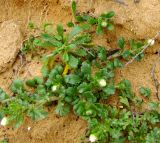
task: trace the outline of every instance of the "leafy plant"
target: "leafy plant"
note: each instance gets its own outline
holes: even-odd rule
[[[8,143],[8,140],[6,139],[2,140],[4,141],[0,141],[0,143]]]
[[[48,114],[46,107],[51,105],[55,100],[57,104],[55,112],[61,116],[65,116],[71,111],[88,122],[88,130],[85,136],[92,142],[124,143],[128,141],[134,143],[142,142],[143,143],[158,142],[160,129],[157,126],[160,120],[160,112],[158,111],[159,103],[154,102],[149,104],[150,110],[143,113],[139,112],[137,108],[142,104],[142,100],[138,99],[134,92],[132,90],[131,83],[126,79],[121,80],[118,84],[114,79],[116,72],[114,71],[118,68],[123,68],[122,58],[128,60],[136,55],[142,48],[142,43],[131,40],[130,43],[130,48],[125,47],[125,42],[124,38],[119,38],[118,43],[119,48],[116,52],[109,54],[110,50],[104,47],[92,43],[92,35],[85,30],[89,27],[83,24],[97,25],[96,31],[100,34],[102,24],[103,20],[110,22],[110,18],[115,14],[112,12],[103,14],[98,18],[93,18],[85,14],[77,14],[76,9],[76,3],[72,2],[72,8],[73,14],[79,25],[75,25],[74,23],[69,23],[69,25],[72,29],[66,34],[62,25],[61,24],[57,25],[56,32],[54,33],[45,30],[37,37],[33,38],[26,51],[30,49],[39,47],[46,48],[48,47],[53,48],[53,52],[43,57],[42,77],[34,77],[33,79],[29,79],[25,81],[18,79],[14,80],[11,86],[11,89],[13,93],[12,97],[9,96],[0,88],[0,117],[3,121],[3,118],[8,119],[8,122],[16,127],[20,126],[25,118],[27,116],[34,120],[38,120],[46,118]],[[151,92],[148,88],[141,87],[140,91],[144,96],[149,97]],[[117,105],[113,105],[108,100],[113,96],[118,97]],[[107,104],[103,103],[104,99],[105,100],[110,103]],[[142,55],[136,60],[139,60],[144,56]],[[92,23],[94,19],[95,23]]]
[[[113,24],[112,23],[112,17],[116,14],[112,11],[105,13],[102,14],[98,17],[94,17],[89,15],[85,13],[81,14],[77,13],[77,7],[75,2],[73,0],[72,7],[72,12],[77,22],[82,23],[82,21],[85,26],[85,27],[89,27],[85,29],[91,28],[90,27],[91,24],[91,26],[94,25],[96,26],[96,32],[97,34],[101,34],[103,33],[103,29],[105,28],[109,30],[113,30],[114,28]],[[71,21],[68,25],[70,26],[68,27],[72,27],[73,25],[73,24]]]
[[[139,90],[140,94],[141,94],[146,97],[150,97],[151,93],[151,90],[149,88],[141,87]]]

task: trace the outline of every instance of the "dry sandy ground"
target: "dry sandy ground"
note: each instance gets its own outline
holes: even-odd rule
[[[39,25],[45,21],[53,22],[55,25],[60,22],[64,24],[73,19],[72,16],[70,6],[71,1],[63,0],[0,0],[0,24],[4,24],[3,22],[10,20],[12,24],[15,23],[19,27],[18,31],[22,34],[17,40],[10,38],[6,40],[0,40],[0,56],[0,66],[4,67],[0,76],[0,86],[9,93],[8,89],[13,79],[19,76],[25,79],[36,75],[40,75],[41,63],[39,58],[34,58],[32,61],[28,60],[23,66],[20,57],[15,58],[17,51],[21,46],[23,40],[28,36],[27,23],[31,20]],[[116,44],[115,42],[118,37],[123,36],[127,39],[133,38],[136,39],[142,39],[152,38],[160,29],[160,0],[141,0],[136,3],[132,0],[124,0],[126,5],[124,5],[114,2],[114,0],[77,0],[78,4],[78,11],[88,11],[94,15],[98,15],[102,12],[112,10],[114,10],[116,14],[114,21],[116,26],[115,31],[111,32],[99,37],[95,42],[101,45],[110,46],[114,47]],[[86,124],[83,120],[79,119],[72,114],[66,117],[58,117],[52,111],[47,119],[37,122],[33,122],[27,118],[25,124],[21,128],[14,130],[11,128],[4,128],[0,127],[0,140],[4,138],[9,138],[9,143],[76,143],[80,143],[86,128]],[[151,71],[153,64],[157,61],[158,57],[156,53],[158,51],[160,39],[158,39],[155,46],[147,50],[146,58],[139,63],[134,62],[124,69],[117,71],[117,75],[116,80],[118,81],[123,78],[129,79],[132,83],[134,92],[137,92],[140,86],[146,86],[152,88],[152,99],[156,101],[155,92],[155,88],[151,76]],[[14,42],[14,46],[11,46],[9,50],[4,51],[2,45],[10,41]],[[160,82],[160,65],[158,65],[156,69],[156,73]],[[9,36],[13,37],[17,36],[12,28],[9,32]],[[27,131],[27,126],[31,126],[31,130]],[[3,35],[3,30],[0,30],[0,36]],[[15,41],[20,41],[15,44]],[[9,45],[13,45],[11,42]]]

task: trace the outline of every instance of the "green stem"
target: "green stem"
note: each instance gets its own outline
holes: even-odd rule
[[[51,102],[56,101],[60,98],[53,96],[55,97],[50,97],[46,100],[41,100],[39,101],[35,104],[36,106],[42,104],[42,105],[48,102]],[[11,97],[11,98],[1,101],[2,105],[3,104],[16,100],[16,97]]]

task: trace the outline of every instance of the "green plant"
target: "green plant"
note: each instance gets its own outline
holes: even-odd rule
[[[135,94],[132,90],[131,84],[128,80],[124,79],[117,84],[114,79],[117,68],[123,68],[123,61],[131,59],[134,56],[140,51],[141,51],[143,46],[141,42],[130,41],[130,48],[125,47],[125,42],[124,38],[119,38],[118,43],[119,49],[115,53],[107,55],[111,51],[104,47],[96,45],[92,43],[92,35],[86,32],[87,26],[80,25],[87,21],[82,20],[77,26],[73,23],[69,24],[72,29],[68,34],[64,33],[64,29],[62,25],[57,25],[56,33],[49,33],[45,29],[38,37],[34,37],[33,41],[32,41],[35,47],[41,47],[45,48],[49,47],[53,48],[53,52],[51,54],[45,55],[43,59],[42,78],[38,77],[24,81],[18,79],[13,82],[11,88],[14,96],[12,97],[8,96],[1,88],[0,93],[0,119],[7,119],[7,123],[13,124],[15,127],[19,127],[23,122],[25,116],[31,117],[34,120],[39,120],[47,117],[47,111],[45,107],[50,106],[50,103],[57,101],[57,104],[55,112],[61,116],[66,116],[72,109],[75,114],[88,122],[88,130],[85,136],[92,142],[124,143],[127,141],[134,143],[158,142],[160,129],[157,126],[160,120],[159,103],[154,102],[149,104],[150,110],[144,113],[138,112],[138,107],[141,106],[142,102]],[[103,104],[102,100],[109,100],[111,96],[116,96],[118,99],[118,105],[107,104]],[[76,19],[83,19],[84,15],[82,16],[76,14],[76,6],[74,1],[72,7],[73,13]],[[150,90],[143,88],[144,89],[140,92],[146,96],[150,96]],[[143,57],[143,54],[136,59],[139,60]],[[109,13],[112,14],[109,18],[111,18],[114,13]],[[33,90],[28,90],[29,87]]]
[[[86,29],[91,28],[89,27],[95,25],[96,27],[96,32],[97,34],[101,34],[103,33],[103,29],[113,30],[114,28],[113,24],[112,23],[112,17],[116,14],[112,11],[105,13],[102,14],[98,17],[94,17],[89,15],[85,13],[81,14],[77,13],[77,9],[76,4],[74,1],[72,4],[72,11],[73,15],[78,23],[84,24]],[[68,25],[70,27],[72,27],[74,24],[71,22],[69,22]]]
[[[151,90],[149,88],[141,87],[139,90],[140,94],[141,94],[146,97],[150,97],[151,93]]]
[[[6,139],[2,140],[4,141],[0,141],[0,143],[8,143],[8,140]]]

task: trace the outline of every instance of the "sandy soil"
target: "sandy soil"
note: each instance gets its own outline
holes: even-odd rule
[[[141,0],[137,3],[134,2],[134,0],[126,0],[124,1],[126,5],[122,5],[111,0],[78,0],[78,11],[88,11],[94,15],[98,15],[102,12],[112,10],[116,11],[116,16],[114,20],[116,25],[115,31],[106,34],[102,36],[95,40],[95,42],[101,45],[108,45],[114,47],[116,46],[115,40],[120,36],[123,36],[127,39],[133,38],[136,39],[143,39],[152,38],[160,29],[160,0]],[[82,120],[75,117],[72,113],[66,117],[58,117],[51,111],[48,118],[44,120],[37,122],[33,122],[27,118],[25,123],[21,128],[14,130],[11,128],[4,128],[0,127],[0,141],[4,138],[9,138],[9,143],[52,143],[80,143],[84,133],[86,129],[86,123]],[[28,36],[27,23],[31,20],[39,25],[46,21],[53,22],[55,25],[60,22],[64,24],[72,19],[72,16],[70,6],[71,1],[63,0],[0,0],[0,7],[1,11],[0,16],[0,24],[4,24],[3,22],[10,20],[14,21],[19,26],[23,36],[18,39],[24,39]],[[151,76],[151,71],[153,64],[157,61],[158,57],[156,53],[159,48],[160,37],[155,46],[147,50],[147,54],[144,60],[139,63],[135,62],[130,65],[122,70],[118,70],[116,80],[118,81],[123,78],[129,79],[132,83],[134,92],[137,92],[140,86],[149,86],[152,90],[152,99],[156,100],[155,92],[155,88]],[[0,85],[5,91],[10,92],[8,89],[13,79],[17,78],[17,76],[24,78],[29,78],[36,75],[40,75],[41,63],[38,57],[32,60],[28,60],[22,64],[21,61],[21,57],[16,56],[17,52],[15,52],[11,59],[13,58],[12,62],[11,66],[5,65],[6,68],[4,72],[0,74]],[[10,50],[2,51],[1,49],[0,56],[2,53],[5,58],[12,52]],[[156,73],[160,82],[160,65],[158,65],[156,69]],[[22,43],[18,42],[20,43],[13,48],[19,49]],[[32,127],[30,131],[26,131],[28,127]],[[11,36],[15,36],[13,31],[11,31]],[[4,44],[7,42],[5,39]],[[110,42],[107,41],[110,39]]]

